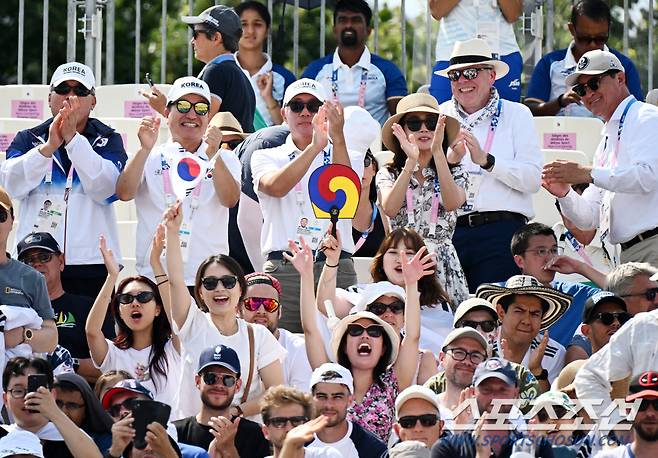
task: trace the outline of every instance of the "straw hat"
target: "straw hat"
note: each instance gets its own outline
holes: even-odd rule
[[[391,353],[387,366],[392,364],[396,361],[399,350],[400,342],[400,337],[393,328],[393,327],[384,321],[378,316],[371,312],[363,311],[348,315],[341,320],[332,333],[331,345],[333,355],[336,361],[338,361],[338,353],[340,344],[343,337],[347,331],[348,325],[353,323],[362,318],[366,318],[383,327],[384,331],[387,335],[392,346]]]
[[[387,119],[382,129],[382,140],[387,149],[395,153],[401,153],[401,148],[397,139],[393,134],[392,127],[393,123],[399,123],[400,119],[406,114],[411,113],[426,113],[441,114],[437,100],[429,94],[415,93],[402,98],[398,104],[396,110],[396,114]],[[445,137],[447,138],[448,144],[452,144],[459,132],[460,126],[459,122],[452,117],[446,115]]]
[[[448,77],[448,71],[466,68],[476,65],[487,65],[493,67],[496,73],[496,80],[505,76],[509,71],[509,66],[503,61],[493,58],[490,48],[484,40],[476,38],[469,40],[455,42],[449,62],[449,66],[446,69],[435,72],[438,76]]]
[[[210,121],[210,125],[219,127],[223,136],[235,135],[239,136],[244,139],[250,135],[244,132],[239,122],[232,113],[228,112],[217,112]]]

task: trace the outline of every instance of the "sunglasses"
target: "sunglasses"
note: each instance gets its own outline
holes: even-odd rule
[[[461,322],[461,327],[469,327],[475,329],[480,328],[483,332],[488,333],[494,331],[498,326],[497,320],[487,320],[481,321],[469,320],[465,320]]]
[[[608,35],[590,36],[581,35],[575,34],[575,41],[580,42],[578,43],[588,44],[592,43],[602,48],[608,41],[609,37]]]
[[[409,429],[415,427],[419,420],[423,427],[431,427],[436,425],[438,421],[438,416],[435,414],[425,414],[423,415],[413,416],[409,416],[401,417],[398,421],[400,426],[405,429]]]
[[[416,132],[420,130],[423,124],[425,125],[428,130],[433,131],[435,130],[438,120],[438,115],[430,115],[426,118],[409,117],[405,118],[404,123],[409,130],[413,132]]]
[[[297,101],[292,101],[287,104],[291,111],[295,113],[301,113],[305,107],[311,113],[317,113],[322,105],[323,103],[316,99],[315,100],[311,100],[307,102]]]
[[[454,82],[458,81],[462,75],[466,80],[472,80],[476,78],[481,71],[488,70],[492,70],[492,67],[480,67],[478,68],[469,68],[461,70],[458,69],[449,71],[447,74],[449,79]]]
[[[221,143],[223,148],[226,149],[233,150],[239,146],[239,145],[244,141],[240,139],[236,139],[236,140],[225,141]],[[224,145],[227,147],[225,148],[224,147],[224,146]]]
[[[136,299],[139,303],[144,304],[149,302],[154,299],[154,293],[151,291],[142,291],[135,295],[128,293],[121,293],[116,296],[119,303],[124,304],[129,304],[133,303]]]
[[[593,92],[598,90],[600,86],[601,79],[607,76],[611,76],[612,78],[613,73],[605,73],[595,77],[590,78],[586,83],[576,84],[578,85],[573,86],[572,90],[580,97],[585,97],[588,87]]]
[[[8,212],[4,207],[0,207],[0,223],[2,223],[6,222],[9,214]]]
[[[189,112],[193,108],[195,113],[200,116],[204,116],[208,114],[209,110],[209,104],[205,102],[200,102],[192,103],[184,99],[183,99],[173,102],[169,105],[175,105],[178,112],[185,114]]]
[[[621,297],[626,297],[643,296],[649,301],[654,301],[658,292],[658,287],[654,288],[650,288],[645,291],[641,293],[638,293],[622,295]]]
[[[308,418],[304,416],[293,416],[291,417],[274,417],[267,420],[266,424],[275,428],[280,429],[285,427],[288,422],[292,427],[296,427],[301,425],[307,422]]]
[[[600,312],[593,316],[593,319],[600,321],[603,325],[608,326],[612,325],[616,319],[618,320],[620,325],[622,325],[628,321],[631,317],[630,313],[624,312]]]
[[[386,311],[388,309],[393,313],[397,315],[403,313],[405,308],[405,304],[402,300],[398,300],[389,304],[381,303],[383,302],[376,301],[372,303],[367,306],[367,311],[371,312],[378,316],[383,315]]]
[[[90,95],[92,91],[88,89],[82,85],[78,85],[70,86],[64,83],[57,86],[52,89],[56,94],[61,95],[68,95],[72,91],[77,96],[81,97],[85,97]]]
[[[238,281],[237,276],[228,275],[220,277],[212,276],[204,277],[201,281],[203,286],[206,290],[211,291],[215,290],[220,281],[224,289],[233,289],[236,285]]]
[[[117,418],[120,414],[123,409],[132,411],[135,399],[136,398],[130,398],[132,399],[127,399],[120,403],[109,406],[108,413],[113,417]]]
[[[24,257],[21,262],[31,266],[35,264],[43,264],[47,263],[51,261],[53,257],[53,253],[47,252],[42,252],[28,257]]]
[[[371,325],[367,327],[357,324],[353,323],[348,325],[347,330],[348,334],[353,337],[357,337],[362,335],[366,331],[369,337],[377,338],[382,337],[384,332],[384,328],[380,325]]]
[[[651,399],[643,399],[640,405],[638,410],[641,411],[646,411],[648,408],[650,404],[656,412],[657,410],[658,412],[658,398],[655,398]]]
[[[252,297],[248,297],[243,300],[243,304],[246,310],[250,311],[255,312],[262,306],[268,313],[276,312],[279,308],[280,304],[278,300],[271,298]]]
[[[367,156],[365,156],[364,161],[364,167],[370,167],[373,161],[371,157]]]
[[[202,375],[202,379],[205,384],[209,385],[213,385],[217,384],[221,381],[224,386],[230,388],[234,386],[236,382],[236,377],[232,375],[228,374],[219,374],[212,372],[207,372]]]
[[[194,39],[197,39],[200,34],[204,34],[209,39],[213,38],[212,37],[213,32],[211,30],[207,29],[192,29],[192,35]]]

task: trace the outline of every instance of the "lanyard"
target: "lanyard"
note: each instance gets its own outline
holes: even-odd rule
[[[360,108],[365,108],[365,100],[367,83],[368,69],[362,67],[361,77],[358,94],[358,101],[357,103]],[[338,102],[338,69],[334,69],[332,73],[332,80],[331,84],[334,102]]]
[[[375,222],[378,212],[378,208],[376,203],[373,203],[373,208],[370,226],[367,230],[362,233],[360,238],[355,245],[354,250],[355,254],[365,242],[369,234],[373,231]]]
[[[586,253],[583,246],[575,237],[571,232],[567,230],[564,234],[566,240],[569,244],[573,251],[577,253],[585,263],[592,267],[593,264],[589,257]]]
[[[625,119],[630,108],[637,100],[633,97],[626,105],[621,116],[617,133],[617,141],[611,157],[607,164],[611,169],[617,165],[617,161],[620,148],[622,130],[623,130]],[[599,166],[605,166],[606,164],[603,157],[601,157],[599,162]]]
[[[495,132],[499,122],[502,106],[502,99],[499,99],[496,111],[492,117],[484,148],[484,152],[490,153],[491,147],[493,143]]]
[[[436,224],[438,220],[440,190],[438,176],[435,174],[433,185],[434,190],[432,198],[430,220],[429,231],[429,235],[435,235],[436,231]],[[414,206],[413,199],[413,194],[410,185],[406,192],[406,211],[408,219],[408,225],[415,226]]]

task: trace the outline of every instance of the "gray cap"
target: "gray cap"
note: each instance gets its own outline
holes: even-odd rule
[[[239,17],[233,8],[223,5],[217,5],[206,9],[202,13],[197,16],[182,16],[181,20],[188,25],[205,24],[223,33],[236,39],[240,38],[242,33],[241,22]]]
[[[389,458],[430,458],[430,449],[422,442],[414,440],[409,441],[402,441],[395,445],[389,452]]]

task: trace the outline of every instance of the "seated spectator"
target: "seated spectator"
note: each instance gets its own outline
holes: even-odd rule
[[[556,50],[542,57],[535,67],[529,84],[524,102],[535,116],[594,116],[583,104],[581,99],[565,81],[567,76],[574,72],[580,58],[588,51],[599,49],[611,52],[619,58],[626,73],[626,81],[631,93],[640,101],[644,98],[639,75],[631,59],[620,52],[605,46],[609,38],[611,19],[610,7],[604,0],[580,0],[572,6],[570,20],[568,27],[573,39],[567,48]]]
[[[61,274],[64,267],[64,256],[56,240],[47,232],[30,233],[17,244],[17,254],[18,260],[32,267],[45,276],[48,295],[55,313],[58,336],[58,345],[69,351],[74,359],[76,372],[90,382],[94,383],[100,372],[94,365],[90,355],[84,328],[88,315],[93,303],[93,298],[68,293],[64,291],[61,278]],[[107,314],[103,323],[102,332],[108,338],[114,338],[114,332],[113,319]]]
[[[0,439],[0,458],[22,457],[33,458],[44,458],[43,448],[39,439],[36,435],[28,431],[20,430],[15,430]]]
[[[583,306],[586,300],[600,290],[584,284],[555,280],[555,273],[567,274],[578,273],[589,279],[601,289],[605,284],[605,275],[586,263],[563,255],[552,228],[541,223],[532,222],[522,227],[512,236],[511,251],[515,262],[522,274],[534,277],[546,288],[551,288],[572,297],[571,304],[565,312],[549,329],[552,339],[564,346],[569,345],[583,312]]]
[[[311,436],[312,441],[308,445],[308,449],[325,449],[329,447],[335,448],[344,458],[382,458],[387,456],[387,449],[385,444],[375,435],[362,427],[358,422],[348,419],[348,408],[354,400],[354,383],[351,372],[341,365],[333,363],[324,363],[315,369],[310,380],[310,386],[316,412],[319,418],[327,418],[326,424],[322,423],[322,428]]]
[[[246,322],[264,325],[276,338],[281,346],[286,350],[287,354],[283,363],[283,369],[285,385],[299,389],[307,389],[312,370],[309,364],[303,337],[292,333],[285,329],[279,328],[279,321],[283,312],[280,304],[281,286],[277,279],[268,274],[257,272],[245,275],[247,288],[245,296],[238,308],[239,314]]]
[[[294,255],[285,254],[286,258],[301,275],[301,314],[307,354],[312,368],[317,368],[324,363],[335,361],[352,371],[356,379],[356,388],[349,410],[349,418],[374,433],[383,441],[387,441],[392,429],[394,413],[394,401],[400,391],[412,384],[418,360],[420,329],[420,312],[418,280],[427,275],[434,275],[433,268],[436,264],[431,255],[426,255],[426,249],[422,248],[413,258],[402,260],[402,272],[406,286],[406,301],[404,306],[405,322],[405,335],[401,342],[398,332],[380,317],[371,312],[363,311],[348,315],[335,324],[331,336],[332,358],[328,357],[317,322],[317,310],[313,285],[313,255],[308,245],[301,238],[301,249],[291,240],[288,248]]]
[[[193,77],[184,77],[176,80],[167,97],[167,105],[164,111],[172,140],[155,148],[159,130],[160,118],[147,117],[142,120],[138,134],[140,141],[140,148],[130,160],[117,182],[117,196],[124,201],[135,199],[138,220],[136,236],[136,269],[139,274],[153,278],[150,262],[150,242],[163,213],[176,200],[174,180],[166,169],[174,167],[179,147],[197,156],[202,166],[200,173],[203,178],[191,189],[187,189],[188,195],[183,201],[186,217],[185,223],[188,228],[183,239],[186,263],[185,280],[188,286],[193,285],[196,268],[210,252],[228,254],[228,209],[236,204],[239,198],[239,161],[232,152],[220,149],[222,138],[221,129],[216,125],[209,125],[209,106],[211,95],[207,83]],[[214,237],[208,238],[207,233],[213,233]]]
[[[412,385],[401,392],[396,399],[396,421],[393,426],[395,433],[399,437],[401,442],[416,440],[424,443],[428,451],[439,438],[442,435],[443,421],[440,414],[440,409],[437,397],[431,390],[425,387],[416,385]]]
[[[240,18],[242,26],[242,35],[239,41],[239,49],[235,54],[236,63],[249,79],[255,95],[256,105],[254,120],[254,129],[281,124],[283,120],[281,113],[281,105],[285,90],[296,78],[291,72],[280,65],[273,63],[270,56],[263,51],[271,25],[271,17],[266,5],[256,1],[246,1],[236,6],[235,11]],[[261,121],[258,125],[259,116]]]
[[[242,127],[235,117],[229,112],[218,112],[210,121],[210,125],[219,127],[221,135],[221,142],[220,149],[225,150],[232,151],[250,135],[245,133],[244,134]]]
[[[115,215],[112,207],[117,179],[127,160],[121,136],[110,127],[89,116],[96,103],[95,90],[96,80],[90,67],[76,62],[59,65],[52,76],[48,101],[53,117],[36,127],[19,132],[7,149],[6,159],[0,167],[0,182],[20,203],[16,241],[33,232],[49,232],[67,252],[66,265],[62,273],[63,288],[70,293],[95,297],[102,286],[106,274],[101,257],[95,249],[97,237],[102,233],[108,234],[108,244],[121,260]]]
[[[457,163],[450,167],[446,157],[448,149],[454,142],[459,132],[459,121],[442,113],[435,98],[427,94],[413,94],[403,98],[398,105],[396,113],[387,120],[382,129],[383,144],[394,153],[393,160],[379,172],[376,179],[378,188],[382,195],[382,206],[391,223],[392,228],[412,227],[421,235],[429,251],[436,253],[440,263],[437,272],[440,284],[444,285],[454,308],[468,297],[468,286],[452,240],[458,215],[457,211],[466,201],[465,189],[468,182],[468,175],[463,167]]]
[[[571,297],[553,289],[544,286],[534,277],[519,274],[508,279],[504,286],[485,284],[478,288],[476,296],[489,301],[496,307],[501,326],[498,340],[494,343],[493,350],[507,359],[527,367],[538,381],[541,392],[548,391],[552,382],[558,375],[564,364],[565,349],[562,345],[550,338],[546,330],[565,313],[571,302]],[[543,335],[538,334],[543,331]]]
[[[290,430],[310,421],[313,413],[313,397],[309,394],[287,386],[271,387],[266,391],[261,401],[261,414],[264,424],[262,428],[263,433],[272,445],[273,454],[270,458],[281,458],[283,445]],[[302,456],[306,458],[314,457],[337,458],[342,455],[332,447],[316,447],[314,448],[304,449]],[[321,425],[318,430],[325,426],[328,422],[328,417],[321,415],[317,418]],[[313,438],[312,433],[317,431],[313,429],[308,440]]]
[[[156,395],[154,399],[170,405],[175,404],[178,394],[181,365],[181,349],[178,337],[172,334],[169,318],[171,311],[165,304],[158,286],[145,276],[131,276],[123,279],[116,288],[116,294],[112,294],[119,275],[120,267],[114,258],[112,251],[107,248],[105,240],[101,235],[100,249],[106,264],[108,276],[87,318],[86,330],[91,356],[96,366],[103,372],[110,370],[126,370]],[[102,332],[102,325],[109,304],[118,329],[117,337],[113,340],[106,339]]]
[[[0,437],[4,437],[14,431],[28,431],[38,436],[42,443],[44,458],[100,458],[102,454],[89,436],[82,431],[64,412],[57,407],[54,396],[51,391],[53,387],[53,375],[49,364],[41,358],[29,358],[17,357],[8,361],[4,369],[2,378],[3,388],[3,401],[9,413],[13,419],[13,423],[0,427]],[[28,392],[28,376],[37,374],[45,375],[47,382],[47,386],[38,387],[35,392]]]
[[[236,312],[246,292],[246,284],[242,270],[236,261],[225,255],[214,255],[207,258],[198,267],[194,289],[194,300],[190,295],[184,279],[184,264],[181,253],[179,232],[183,218],[181,206],[177,204],[169,209],[164,219],[167,227],[167,245],[166,258],[171,291],[172,315],[178,328],[183,350],[183,364],[176,418],[184,418],[199,413],[201,402],[193,387],[200,354],[209,344],[216,345],[224,344],[235,351],[238,355],[246,382],[237,388],[231,408],[230,416],[254,416],[259,414],[258,400],[266,388],[284,383],[284,379],[281,361],[285,358],[285,351],[267,328],[258,324],[251,324],[236,316]]]
[[[111,431],[113,420],[103,408],[99,400],[94,394],[86,380],[77,374],[62,374],[55,377],[54,388],[57,394],[56,399],[56,404],[75,424],[92,438],[103,454],[110,448],[112,440]]]
[[[99,376],[94,386],[94,393],[97,398],[102,401],[104,394],[112,388],[119,382],[123,380],[132,379],[132,375],[126,371],[122,370],[110,370],[105,372]]]
[[[337,45],[335,52],[310,63],[301,77],[314,79],[323,85],[327,94],[331,93],[334,101],[339,102],[344,106],[357,105],[368,110],[374,119],[383,124],[390,114],[394,114],[398,101],[407,94],[407,86],[403,74],[394,63],[370,52],[366,45],[367,40],[372,30],[371,25],[372,12],[366,0],[343,0],[337,2],[334,8],[334,25],[333,30]]]
[[[269,447],[258,424],[247,419],[230,415],[230,410],[235,393],[239,390],[242,383],[240,362],[235,351],[223,345],[204,349],[201,354],[195,380],[196,386],[200,393],[201,409],[196,415],[181,419],[174,422],[178,435],[178,442],[197,446],[207,450],[211,447],[233,456],[261,458],[269,454]]]

